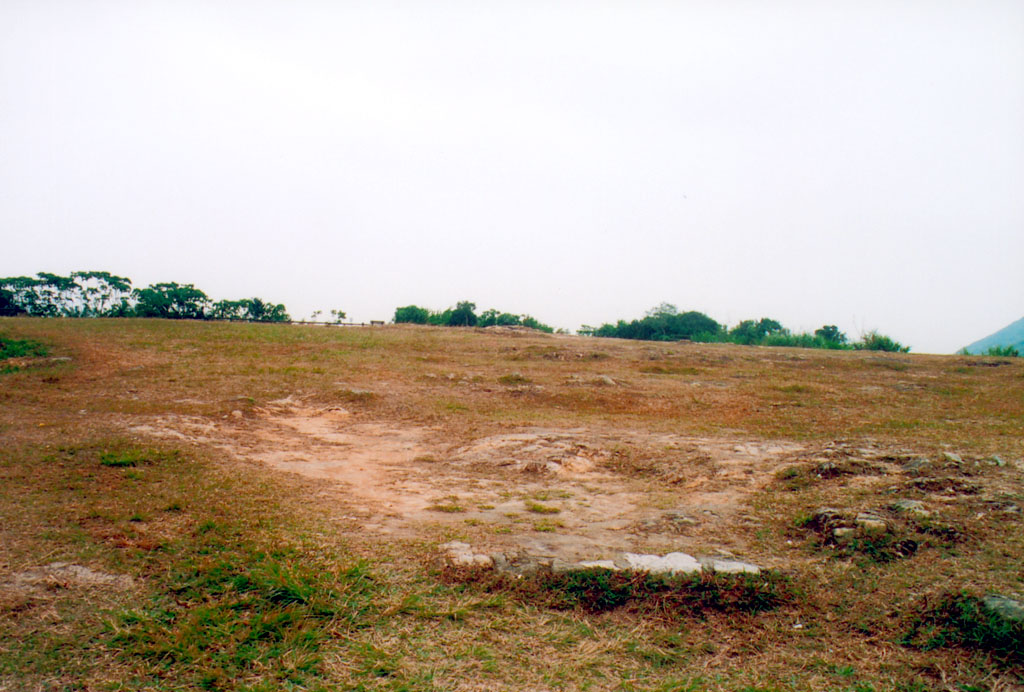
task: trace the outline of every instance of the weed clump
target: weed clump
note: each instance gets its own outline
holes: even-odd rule
[[[264,552],[255,547],[209,531],[201,536],[210,552],[186,563],[169,577],[162,592],[146,606],[121,612],[108,625],[113,634],[112,641],[123,657],[141,661],[150,674],[160,677],[170,671],[189,671],[193,683],[204,689],[227,689],[234,681],[269,669],[280,682],[303,686],[321,675],[320,645],[330,631],[361,626],[378,589],[363,562],[339,571],[308,564],[290,551]]]
[[[99,452],[100,465],[108,467],[133,467],[165,461],[177,457],[177,452],[165,452],[158,450],[131,447],[122,449],[106,450]]]
[[[690,575],[658,575],[645,572],[616,571],[598,568],[557,572],[545,567],[525,576],[503,574],[496,571],[446,566],[441,575],[446,582],[472,584],[490,592],[507,593],[518,600],[558,610],[579,609],[589,613],[599,613],[622,608],[643,615],[658,615],[676,618],[695,616],[701,617],[710,613],[758,613],[773,610],[794,600],[794,593],[788,578],[769,570],[756,575],[744,574],[702,573]]]
[[[926,651],[949,646],[954,646],[987,652],[1003,664],[1019,664],[1024,662],[1024,609],[1018,602],[999,596],[980,597],[964,591],[957,593],[943,593],[931,604],[926,602],[913,619],[909,630],[899,642],[904,645],[918,648]]]
[[[48,355],[48,349],[42,344],[34,341],[14,339],[0,335],[0,361],[16,358],[33,357],[39,357]],[[17,365],[8,364],[4,364],[0,366],[0,374],[6,374],[16,372],[20,369]]]

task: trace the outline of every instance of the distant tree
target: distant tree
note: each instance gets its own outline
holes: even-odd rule
[[[396,308],[393,320],[396,324],[400,323],[427,324],[431,313],[425,308],[413,305],[401,307]]]
[[[494,326],[515,326],[522,324],[522,316],[513,314],[500,312],[494,309],[490,309],[481,313],[477,322],[477,326],[483,327]]]
[[[1003,357],[1020,357],[1020,353],[1017,348],[1011,345],[1002,346],[994,345],[988,348],[984,355],[988,356]]]
[[[729,332],[730,341],[744,345],[760,344],[769,335],[785,332],[780,322],[770,318],[763,318],[758,321],[750,320],[743,320]]]
[[[337,324],[342,322],[346,319],[347,315],[345,311],[338,309],[331,309],[330,312],[334,322]]]
[[[245,319],[244,315],[245,311],[245,301],[239,300],[220,300],[213,304],[207,315],[210,319],[219,320],[240,320]]]
[[[261,322],[285,322],[290,321],[290,317],[287,313],[284,304],[273,304],[256,297],[249,299],[244,299],[240,301],[244,306],[243,318],[250,321]]]
[[[316,322],[321,314],[322,314],[322,310],[316,310],[312,312],[311,317],[311,321]]]
[[[815,331],[815,335],[827,343],[841,345],[847,343],[847,336],[834,325],[825,325]]]
[[[450,311],[447,322],[447,326],[476,326],[478,318],[475,313],[476,304],[468,301],[462,301],[457,303],[455,309]]]
[[[887,336],[873,330],[861,336],[861,340],[853,344],[853,347],[858,350],[870,350],[892,352],[900,352],[905,353],[910,351],[910,347],[903,345]]]
[[[678,309],[675,305],[665,302],[663,302],[658,305],[650,309],[645,313],[645,317],[674,316],[679,314]]]
[[[555,330],[548,325],[542,323],[529,315],[523,315],[521,318],[521,325],[547,333],[553,333]]]
[[[21,314],[26,312],[22,307],[15,302],[15,295],[13,292],[0,287],[0,316],[11,316]]]
[[[594,336],[659,341],[696,340],[707,341],[716,339],[722,328],[716,321],[702,313],[694,311],[679,313],[677,308],[671,304],[663,303],[648,311],[642,319],[629,322],[620,319],[616,324],[604,324],[597,328],[588,327]]]
[[[71,278],[41,272],[35,277],[9,277],[0,279],[0,288],[8,292],[10,301],[23,313],[33,316],[49,317],[67,314],[69,307],[72,303],[75,284]]]
[[[130,313],[131,309],[129,301],[131,297],[132,283],[129,278],[117,276],[105,271],[75,271],[71,276],[78,289],[78,316],[89,317],[113,317],[124,316]]]
[[[154,317],[172,319],[204,319],[210,304],[208,296],[191,284],[180,285],[174,282],[153,284],[146,288],[133,290],[133,295],[137,302],[135,310],[137,317]]]

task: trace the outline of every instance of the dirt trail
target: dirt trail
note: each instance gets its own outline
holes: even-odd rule
[[[806,453],[800,445],[750,443],[639,432],[611,432],[582,429],[532,429],[468,440],[450,440],[434,429],[361,420],[340,408],[318,408],[290,398],[269,403],[252,417],[233,416],[215,424],[204,418],[165,417],[132,426],[135,432],[192,441],[226,450],[236,458],[259,462],[272,468],[330,482],[337,489],[320,500],[326,504],[335,500],[346,514],[361,519],[365,529],[392,535],[431,538],[447,527],[457,527],[486,548],[575,559],[603,557],[622,550],[688,551],[709,555],[749,555],[755,523],[749,512],[749,497],[770,482],[783,459]],[[658,467],[658,475],[633,472]],[[636,466],[636,459],[646,460],[647,466]]]

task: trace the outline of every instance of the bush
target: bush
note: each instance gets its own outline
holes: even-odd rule
[[[999,357],[1020,357],[1020,352],[1013,346],[1008,345],[1004,346],[992,346],[988,348],[984,355]]]
[[[400,323],[427,324],[430,316],[430,311],[424,308],[414,305],[403,306],[396,308],[393,320],[396,324]]]
[[[699,340],[712,340],[723,330],[721,325],[703,313],[692,311],[679,313],[673,305],[663,304],[651,310],[641,319],[630,322],[620,320],[614,325],[605,323],[592,331],[593,336],[658,341]]]
[[[870,331],[862,336],[860,341],[853,344],[853,347],[858,350],[867,350],[904,353],[911,351],[909,346],[904,346],[885,335],[880,334],[876,331]]]

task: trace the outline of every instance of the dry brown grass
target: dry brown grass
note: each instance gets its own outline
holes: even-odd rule
[[[1020,531],[1024,489],[1018,462],[1024,454],[1024,361],[1017,359],[811,351],[698,344],[654,344],[569,337],[410,327],[363,329],[126,320],[40,320],[0,319],[3,333],[46,343],[53,358],[0,378],[0,602],[0,689],[191,689],[210,676],[213,689],[328,689],[917,690],[946,689],[1012,690],[1024,683],[1022,673],[979,652],[953,647],[927,651],[898,644],[917,605],[948,591],[1024,593],[1024,532]],[[436,511],[437,522],[392,538],[366,532],[343,488],[234,459],[210,443],[154,439],[130,432],[131,422],[178,415],[254,426],[262,407],[285,397],[350,411],[354,420],[427,428],[458,443],[527,427],[615,434],[637,431],[744,441],[797,441],[810,451],[766,472],[780,476],[748,499],[736,536],[790,577],[795,596],[773,611],[753,614],[710,612],[681,619],[623,609],[597,614],[555,607],[474,583],[441,583],[432,547],[456,536],[485,543],[503,532],[535,531],[536,514],[495,526],[475,518],[471,488],[440,504],[471,512]],[[316,670],[289,679],[289,653],[227,676],[212,663],[168,663],[167,670],[115,643],[120,613],[169,596],[183,564],[202,564],[205,549],[236,556],[240,568],[277,545],[299,553],[315,565],[347,565],[366,558],[374,581],[367,607],[352,624],[320,620]],[[868,551],[839,552],[803,523],[818,506],[886,512],[894,497],[922,498],[958,531],[955,537],[888,512],[890,521],[922,544],[914,555],[885,561]],[[694,468],[713,485],[721,470],[697,450],[677,449],[661,454],[626,444],[601,462],[601,470],[652,487],[652,503],[684,497]],[[10,588],[14,575],[59,560],[135,578],[129,591],[55,583],[32,592]],[[879,459],[821,474],[819,458],[832,441],[879,450]],[[516,497],[519,507],[569,508],[567,495]],[[104,466],[100,456],[125,452],[135,466]],[[426,454],[415,463],[443,468],[446,458]],[[302,560],[279,558],[302,576]],[[1010,463],[1004,467],[984,463],[993,454]],[[961,465],[943,459],[945,450],[962,456]],[[565,511],[545,530],[561,531]]]

